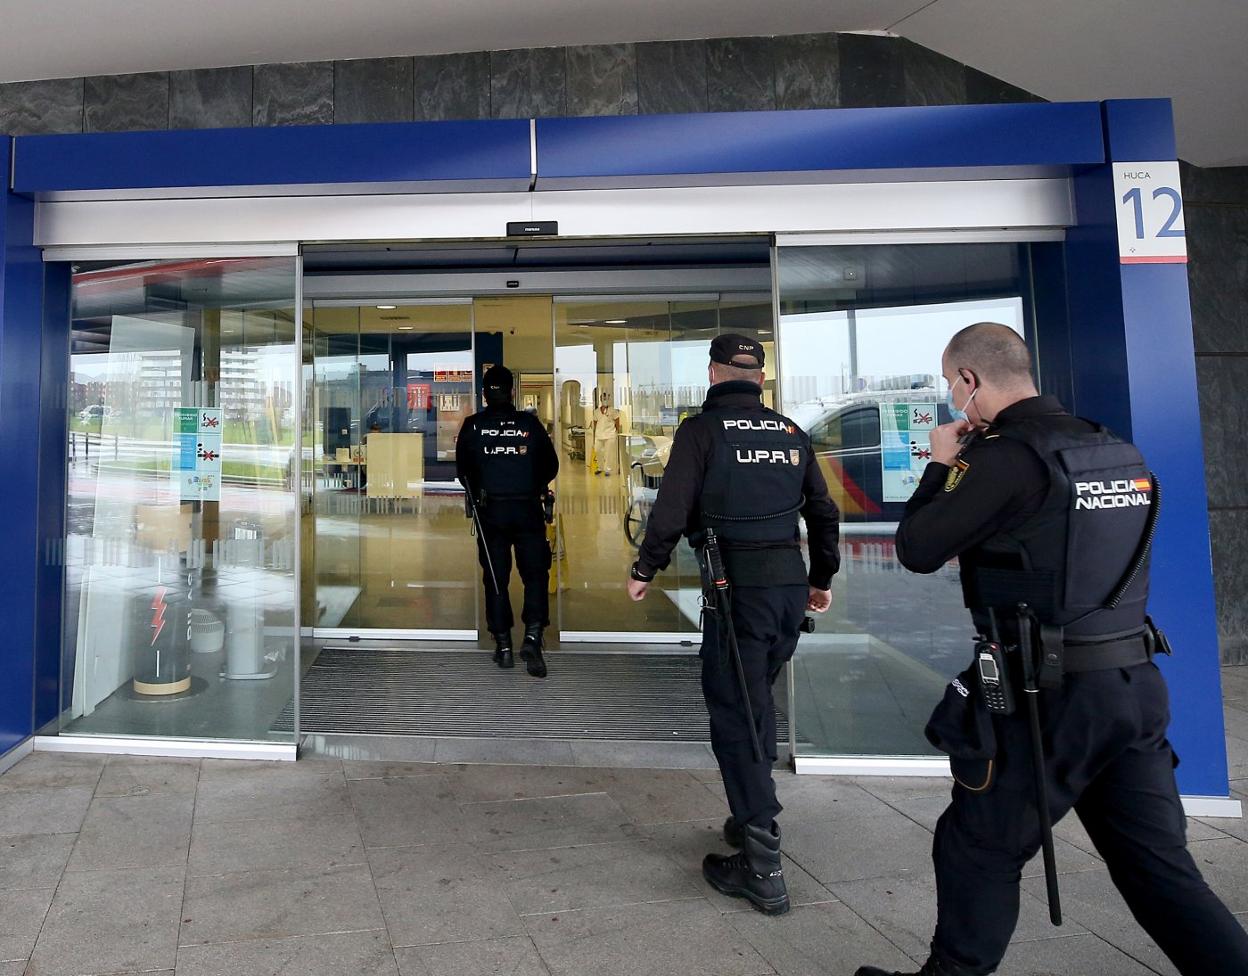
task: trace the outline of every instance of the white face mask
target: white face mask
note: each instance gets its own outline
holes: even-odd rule
[[[954,391],[959,383],[965,382],[963,378],[959,373],[958,378],[950,388],[947,399],[947,404],[952,418],[956,421],[970,421],[966,410],[974,400],[979,391],[978,388],[971,393],[963,407],[959,408],[955,405],[954,396]]]

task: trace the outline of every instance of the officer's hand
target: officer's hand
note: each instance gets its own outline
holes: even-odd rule
[[[831,590],[822,590],[815,587],[811,586],[809,590],[807,609],[819,613],[823,613],[829,609],[831,601]]]
[[[962,447],[960,439],[975,430],[974,425],[966,420],[958,420],[937,427],[932,430],[930,437],[933,461],[949,466],[953,465]]]
[[[631,600],[638,602],[645,598],[648,588],[648,583],[633,579],[629,579],[627,584],[628,594]]]

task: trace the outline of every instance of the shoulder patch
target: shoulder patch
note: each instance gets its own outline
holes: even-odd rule
[[[950,468],[947,475],[944,488],[944,492],[951,492],[955,490],[961,482],[969,468],[969,463],[965,460],[959,457]]]

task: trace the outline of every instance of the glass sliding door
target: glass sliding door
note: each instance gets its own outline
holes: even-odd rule
[[[295,742],[296,582],[300,355],[296,298],[299,260],[289,257],[138,262],[78,266],[73,277],[68,498],[61,733]]]
[[[637,605],[628,599],[623,583],[641,541],[678,424],[700,410],[706,393],[710,342],[721,330],[748,333],[766,344],[774,356],[771,296],[765,295],[557,299],[554,306],[556,386],[559,406],[557,446],[561,455],[560,500],[559,621],[564,640],[698,641],[700,583],[696,561],[686,541],[680,542],[669,569],[657,578],[651,598]],[[765,397],[774,405],[775,381],[765,388]]]
[[[957,330],[979,321],[998,321],[1030,337],[1028,245],[1002,243],[818,247],[781,247],[778,253],[782,410],[807,430],[842,517],[842,570],[833,582],[833,605],[814,635],[803,636],[792,668],[797,756],[875,755],[892,756],[935,755],[922,730],[945,685],[969,661],[970,622],[963,605],[956,560],[931,576],[911,574],[897,563],[894,546],[895,526],[930,457],[929,438],[932,427],[949,421],[941,364],[942,349]]]
[[[315,632],[322,636],[344,636],[367,632],[376,636],[476,638],[475,552],[467,535],[462,495],[454,473],[454,443],[461,422],[474,410],[474,349],[471,301],[360,304],[313,303],[307,326],[312,335],[314,368],[311,450],[315,472]]]

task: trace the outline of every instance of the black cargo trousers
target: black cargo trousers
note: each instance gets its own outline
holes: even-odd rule
[[[701,651],[703,692],[709,715],[712,748],[718,762],[732,816],[737,823],[768,828],[782,808],[777,799],[772,772],[776,757],[776,723],[773,686],[783,667],[794,656],[809,596],[807,585],[774,586],[734,586],[731,591],[732,616],[753,714],[747,718],[738,679],[718,617],[710,613],[704,614]],[[754,759],[748,722],[754,720],[764,755],[760,763]]]
[[[509,591],[514,549],[515,561],[524,589],[522,620],[525,625],[549,626],[549,573],[552,562],[541,500],[526,499],[489,499],[480,514],[481,530],[477,541],[479,561],[483,571],[487,625],[491,633],[507,633],[514,627],[514,616]]]
[[[1126,668],[1066,675],[1061,690],[1039,692],[1050,807],[1054,823],[1074,809],[1137,921],[1185,976],[1248,973],[1248,935],[1204,881],[1186,847],[1186,822],[1172,770],[1177,763],[1166,735],[1169,718],[1168,692],[1157,666],[1149,663]],[[978,793],[956,782],[951,803],[937,823],[933,850],[938,892],[938,920],[932,950],[978,975],[993,972],[1004,956],[1018,918],[1021,869],[1041,846],[1026,714],[1021,703],[1014,716],[993,718],[999,747],[992,778]],[[957,778],[960,760],[951,760]]]

